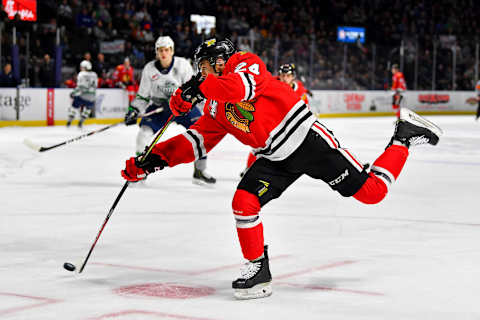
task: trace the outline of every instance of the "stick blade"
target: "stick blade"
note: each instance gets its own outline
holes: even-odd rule
[[[42,147],[36,144],[29,139],[27,138],[23,140],[23,143],[30,148],[38,152],[40,152],[42,151]]]

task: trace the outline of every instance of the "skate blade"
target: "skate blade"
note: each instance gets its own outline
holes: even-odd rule
[[[418,126],[419,125],[425,127],[433,132],[438,137],[442,136],[444,133],[442,129],[434,123],[419,115],[407,108],[401,108],[400,111],[400,119],[411,123]]]
[[[215,184],[216,183],[211,183],[205,182],[205,181],[200,179],[192,178],[192,183],[196,185],[202,186],[210,188],[213,188]]]
[[[235,289],[234,293],[234,297],[239,300],[255,299],[260,298],[268,297],[268,296],[272,295],[273,291],[272,290],[271,283],[270,282],[266,283],[259,284],[251,288],[245,289]]]

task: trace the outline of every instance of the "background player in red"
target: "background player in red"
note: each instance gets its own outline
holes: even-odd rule
[[[124,58],[124,63],[117,66],[113,74],[113,80],[116,87],[122,88],[126,90],[128,95],[129,103],[131,103],[135,97],[136,93],[136,86],[134,76],[134,68],[130,65],[130,61],[128,57]]]
[[[409,154],[409,147],[420,144],[437,144],[442,131],[431,122],[406,109],[402,109],[401,119],[397,122],[394,133],[385,150],[375,161],[370,170],[354,157],[350,151],[342,146],[333,133],[316,118],[303,101],[285,84],[277,80],[268,72],[264,63],[254,53],[236,52],[232,43],[228,39],[221,41],[210,39],[201,44],[196,50],[194,59],[201,72],[181,86],[170,99],[170,107],[174,115],[184,114],[192,108],[192,101],[206,99],[203,116],[184,133],[157,144],[149,155],[141,161],[134,157],[127,160],[122,175],[128,181],[140,181],[148,175],[167,166],[172,167],[182,163],[192,162],[212,150],[228,133],[244,144],[253,148],[258,159],[245,174],[239,183],[232,202],[232,206],[238,236],[243,255],[248,260],[239,278],[232,282],[236,298],[243,299],[266,297],[272,293],[267,247],[264,243],[263,224],[259,214],[262,207],[270,201],[279,197],[293,183],[304,174],[323,181],[344,197],[352,197],[365,204],[379,203],[388,194],[388,189],[398,177]]]
[[[289,85],[298,96],[307,104],[309,103],[308,100],[307,95],[309,92],[300,80],[296,79],[296,69],[295,64],[291,63],[292,64],[285,64],[281,65],[278,72],[279,76],[279,80]]]
[[[400,118],[400,106],[402,99],[403,101],[403,97],[402,93],[406,90],[406,84],[405,79],[403,74],[399,69],[398,65],[393,63],[391,71],[393,76],[392,77],[392,87],[391,89],[393,90],[392,107],[398,119]]]

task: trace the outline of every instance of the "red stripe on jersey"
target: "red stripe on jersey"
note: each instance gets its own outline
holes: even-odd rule
[[[329,133],[328,133],[321,127],[316,123],[314,123],[314,126],[323,132],[329,139],[335,147],[336,148],[338,148],[338,146],[334,140]]]

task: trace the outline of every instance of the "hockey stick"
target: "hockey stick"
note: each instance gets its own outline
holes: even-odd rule
[[[23,143],[34,150],[41,152],[47,151],[55,148],[61,146],[68,144],[72,142],[77,141],[86,137],[105,131],[118,125],[124,123],[124,121],[113,124],[104,127],[81,135],[54,145],[46,147],[40,146],[36,144],[29,139],[24,139]],[[148,113],[139,115],[138,117],[145,117],[150,116],[156,113],[163,111],[164,107],[160,107]]]
[[[83,271],[94,248],[100,236],[104,229],[114,210],[121,198],[123,194],[129,185],[129,181],[126,181],[121,190],[117,196],[104,221],[91,247],[78,272],[79,274]],[[165,131],[174,118],[174,115],[171,115],[156,136],[149,146],[140,157],[139,160],[142,163],[145,157],[149,155],[153,148]],[[78,268],[74,265],[70,263],[66,262],[64,264],[64,268],[69,271],[74,271]]]

